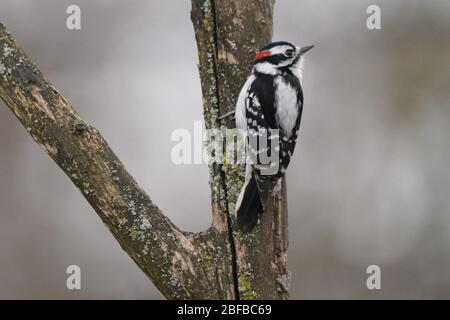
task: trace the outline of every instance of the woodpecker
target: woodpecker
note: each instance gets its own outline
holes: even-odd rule
[[[259,141],[256,145],[249,142],[247,152],[257,157],[263,152],[267,152],[272,155],[276,151],[278,155],[278,163],[262,164],[257,161],[251,161],[247,158],[245,182],[236,204],[236,212],[239,228],[244,232],[250,232],[257,223],[267,204],[269,198],[279,187],[284,173],[288,166],[295,147],[301,120],[303,106],[302,73],[305,53],[314,47],[312,46],[299,48],[288,42],[281,41],[271,43],[264,47],[256,54],[253,67],[250,74],[240,92],[236,106],[235,116],[237,129],[244,132],[247,139],[251,137],[264,137],[268,141],[263,147]]]

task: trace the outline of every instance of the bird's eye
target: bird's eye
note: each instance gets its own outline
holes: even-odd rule
[[[285,52],[285,56],[289,58],[293,57],[294,53],[294,50],[292,49],[287,49]]]

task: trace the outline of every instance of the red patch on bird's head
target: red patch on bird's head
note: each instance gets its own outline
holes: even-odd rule
[[[261,51],[257,53],[256,52],[255,59],[256,60],[258,60],[271,55],[273,53],[269,50],[263,50],[265,51]]]

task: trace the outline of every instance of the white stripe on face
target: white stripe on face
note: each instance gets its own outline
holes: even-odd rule
[[[284,56],[285,52],[289,49],[294,50],[294,55],[290,58],[286,57],[280,62],[276,65],[273,65],[269,62],[270,63],[266,63],[271,66],[260,66],[257,68],[265,70],[261,73],[271,74],[273,75],[277,73],[277,72],[276,68],[285,67],[292,64],[297,56],[298,52],[297,47],[295,47],[288,45],[279,45],[267,50],[271,51],[271,55],[269,56],[279,55],[281,55],[280,54]],[[274,66],[273,70],[270,70],[272,66]]]
[[[270,50],[271,51],[271,55],[283,54],[287,51],[285,50],[291,49],[295,50],[296,49],[291,46],[287,45],[278,45],[280,46],[276,46],[268,50]]]

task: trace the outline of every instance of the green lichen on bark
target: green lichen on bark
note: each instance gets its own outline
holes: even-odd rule
[[[203,102],[203,108],[206,128],[215,128],[219,127],[218,108],[216,68],[216,50],[214,33],[215,23],[215,14],[213,4],[211,0],[192,1],[191,19],[195,27],[198,46],[202,50],[198,50],[199,62],[198,67],[201,75]]]
[[[239,275],[239,289],[242,299],[247,300],[255,300],[259,299],[258,293],[254,291],[252,283],[254,281],[253,276],[253,274],[247,271],[241,271]]]
[[[244,299],[269,299],[286,298],[288,294],[277,286],[278,279],[286,274],[286,252],[287,248],[285,187],[273,200],[261,222],[251,234],[244,235],[237,231],[234,216],[234,205],[243,183],[244,167],[230,162],[210,165],[210,182],[212,197],[213,225],[207,231],[193,234],[180,231],[161,212],[130,175],[97,130],[82,119],[63,96],[52,86],[18,46],[4,26],[0,23],[0,96],[34,139],[61,168],[78,188],[122,247],[167,298],[182,299],[234,299],[240,297]],[[191,15],[198,47],[199,68],[202,85],[203,107],[206,128],[227,129],[235,127],[232,118],[219,118],[234,108],[238,93],[251,67],[255,51],[271,40],[273,0],[193,0]]]
[[[227,275],[226,266],[228,260],[222,252],[226,246],[213,232],[195,239],[191,234],[182,232],[171,223],[137,184],[96,129],[86,123],[64,98],[43,76],[37,68],[17,45],[4,26],[0,24],[0,97],[17,117],[33,138],[61,168],[78,188],[122,247],[153,282],[166,297],[177,299],[204,299],[231,298],[220,281],[211,281],[217,278],[217,272]],[[210,252],[203,247],[215,249]]]
[[[236,0],[192,0],[193,9],[191,16],[194,26],[199,54],[199,69],[201,77],[206,128],[219,126],[223,131],[235,127],[233,117],[219,118],[210,116],[210,114],[221,116],[234,110],[239,91],[251,69],[255,53],[258,49],[271,41],[272,31],[273,0],[240,1]],[[243,235],[237,230],[234,215],[236,202],[244,180],[244,166],[226,161],[222,164],[213,166],[210,171],[213,206],[217,206],[220,215],[226,214],[229,218],[228,225],[231,230],[230,242],[235,246],[236,274],[235,284],[242,299],[252,299],[256,298],[275,299],[286,298],[287,294],[278,290],[277,279],[284,274],[286,267],[286,260],[277,257],[285,255],[288,246],[281,246],[272,239],[287,237],[287,230],[279,229],[274,232],[272,227],[287,214],[286,208],[279,204],[285,200],[285,189],[273,200],[274,204],[267,209],[260,224],[251,234]]]

